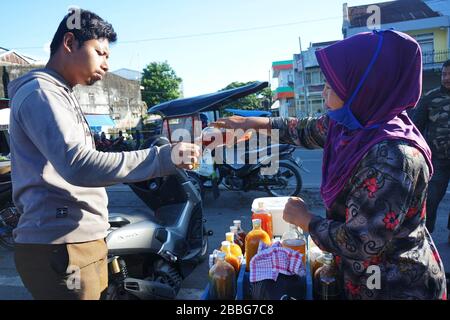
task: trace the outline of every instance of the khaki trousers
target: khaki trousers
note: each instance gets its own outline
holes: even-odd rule
[[[104,239],[82,243],[54,245],[24,244],[16,244],[15,249],[15,260],[16,268],[25,286],[36,300],[98,300],[106,289],[108,285],[107,256],[107,247]]]

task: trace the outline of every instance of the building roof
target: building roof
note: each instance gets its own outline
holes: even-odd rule
[[[10,50],[2,47],[0,47],[0,62],[4,63],[17,64],[26,65],[30,65],[43,64],[43,62],[37,60],[30,57],[24,55],[14,50]]]
[[[84,116],[87,118],[86,119],[89,124],[90,127],[96,127],[109,126],[113,127],[117,124],[115,124],[114,120],[111,119],[110,115],[98,114],[88,114]]]
[[[142,73],[138,71],[125,68],[122,68],[117,70],[112,72],[112,73],[124,78],[130,80],[140,81],[142,78]]]
[[[450,16],[450,1],[444,0],[423,0],[432,10],[439,13],[444,16]]]
[[[421,0],[399,0],[387,2],[376,3],[351,7],[348,7],[348,16],[350,25],[349,26],[350,28],[365,27],[367,24],[367,20],[373,13],[371,12],[367,13],[367,8],[372,5],[376,5],[380,7],[381,11],[381,24],[385,24],[404,21],[423,19],[441,16],[441,14],[432,10],[426,3]]]
[[[276,66],[291,65],[293,64],[293,60],[285,60],[281,61],[276,61],[272,62],[272,66]]]

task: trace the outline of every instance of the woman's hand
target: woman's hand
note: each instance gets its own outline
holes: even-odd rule
[[[283,219],[287,222],[294,225],[298,226],[305,232],[309,232],[309,224],[313,217],[313,216],[308,210],[307,206],[304,201],[300,198],[292,197],[288,201],[284,209],[283,214]]]
[[[270,119],[263,117],[251,117],[231,116],[233,117],[217,119],[217,121],[210,123],[210,126],[218,128],[232,129],[234,130],[241,129],[245,131],[251,129],[256,129],[254,130],[263,129],[270,130]]]

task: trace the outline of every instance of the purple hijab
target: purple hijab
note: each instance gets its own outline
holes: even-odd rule
[[[422,61],[421,50],[417,42],[412,38],[404,33],[388,30],[381,33],[375,32],[365,32],[338,42],[326,48],[315,52],[322,71],[329,84],[341,99],[347,102],[356,90],[377,49],[381,35],[383,40],[379,54],[366,78],[351,104],[349,109],[364,128],[351,130],[331,119],[327,139],[324,150],[321,193],[327,208],[331,206],[351,176],[354,169],[367,152],[376,144],[385,140],[406,140],[419,149],[425,157],[432,175],[431,152],[424,138],[407,115],[406,110],[415,107],[420,97],[422,88]],[[374,125],[378,128],[367,129]]]

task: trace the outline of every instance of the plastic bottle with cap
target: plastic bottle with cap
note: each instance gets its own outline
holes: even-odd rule
[[[234,243],[238,245],[241,250],[242,254],[243,256],[245,252],[245,246],[241,239],[237,233],[237,227],[233,226],[230,226],[230,232],[233,233],[233,239]],[[229,241],[228,238],[227,240]]]
[[[210,268],[209,273],[208,282],[209,280],[209,300],[231,300],[235,299],[237,286],[236,281],[236,274],[234,269],[232,265],[225,260],[226,254],[222,252],[217,254],[216,261],[212,268]]]
[[[267,232],[271,240],[273,237],[273,220],[272,215],[269,210],[266,209],[265,206],[264,202],[258,202],[258,207],[252,214],[252,220],[255,219],[261,219],[261,226],[263,230]]]
[[[314,300],[340,300],[341,290],[340,285],[338,277],[337,269],[335,265],[333,255],[330,253],[328,253],[323,256],[323,266],[318,269],[317,270],[314,275],[314,291]]]
[[[246,262],[246,270],[250,272],[250,262],[254,255],[258,254],[257,253],[260,241],[263,241],[266,245],[271,246],[271,239],[267,233],[261,227],[261,219],[253,219],[252,221],[253,227],[252,231],[247,234],[245,242]]]
[[[231,246],[232,244],[228,241],[223,241],[221,247],[221,251],[225,253],[226,255],[225,260],[229,263],[234,267],[236,273],[238,273],[240,268],[240,262],[241,258],[237,256],[236,256],[232,253]]]
[[[244,245],[245,248],[245,240],[247,233],[242,227],[241,220],[234,220],[233,223],[237,228],[237,233],[240,239]]]
[[[209,268],[211,268],[215,263],[217,258],[217,254],[221,252],[220,250],[214,249],[212,253],[212,254],[209,255]]]

